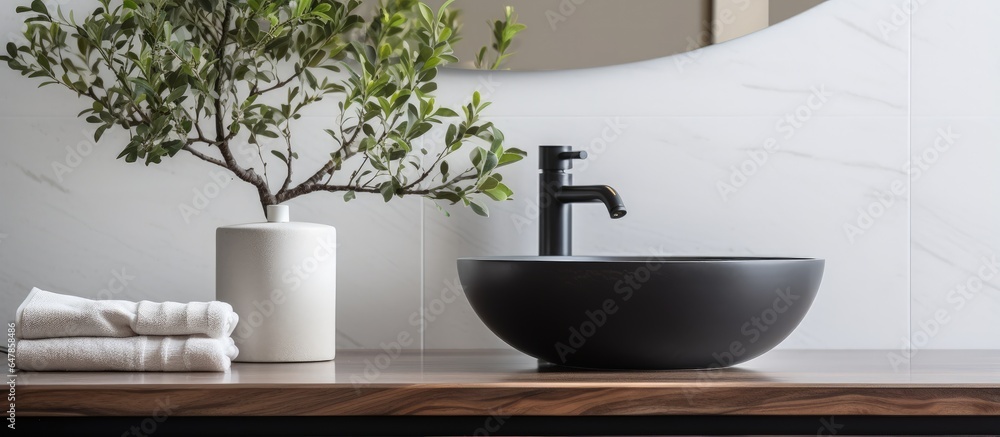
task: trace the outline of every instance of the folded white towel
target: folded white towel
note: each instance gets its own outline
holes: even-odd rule
[[[156,303],[147,301],[133,302],[118,300],[93,300],[50,292],[34,288],[18,309],[16,315],[17,337],[23,339],[37,339],[63,337],[127,337],[139,335],[163,336],[180,335],[203,335],[215,338],[227,337],[231,335],[238,321],[238,317],[229,304],[222,302],[196,302],[184,304],[174,302]]]
[[[230,368],[232,360],[238,355],[238,350],[231,338],[218,338],[178,336],[172,337],[138,336],[121,338],[97,337],[80,337],[31,340],[19,340],[16,344],[16,364],[19,369],[27,371],[141,371],[164,372],[204,371],[226,371]]]

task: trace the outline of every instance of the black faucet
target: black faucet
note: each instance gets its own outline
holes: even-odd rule
[[[572,151],[570,146],[539,146],[539,167],[540,171],[539,200],[540,223],[539,234],[539,256],[568,256],[572,254],[572,203],[601,202],[606,206],[612,219],[617,219],[625,216],[626,210],[622,200],[616,190],[606,185],[572,186],[572,175],[566,172],[572,168],[572,159],[587,159],[586,151]]]

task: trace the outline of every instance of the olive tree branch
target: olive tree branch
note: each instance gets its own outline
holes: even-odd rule
[[[240,166],[233,155],[229,141],[236,135],[232,132],[226,133],[224,122],[225,113],[222,102],[224,76],[227,68],[225,59],[232,9],[230,1],[225,1],[224,12],[219,28],[219,37],[215,52],[217,73],[213,87],[215,95],[213,104],[215,111],[214,115],[216,134],[216,145],[219,149],[227,168],[239,178],[253,185],[257,188],[262,208],[277,203],[275,196],[271,194],[267,181],[251,169],[246,169]]]
[[[292,169],[293,155],[291,139],[291,134],[286,121],[286,126],[283,132],[287,147],[286,162],[286,176],[279,193],[287,190],[291,183],[292,175]]]
[[[351,191],[367,193],[381,193],[380,189],[376,187],[358,187],[347,185],[314,184],[304,188],[298,196],[320,191],[333,192],[340,192]],[[457,182],[474,179],[478,176],[474,174],[464,174],[453,179],[448,183],[429,188],[404,190],[398,193],[404,195],[429,195],[448,187]]]

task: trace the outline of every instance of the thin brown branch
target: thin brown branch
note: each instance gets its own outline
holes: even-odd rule
[[[305,70],[304,66],[300,67],[298,65],[293,74],[287,78],[279,81],[275,84],[269,87],[261,89],[257,89],[255,84],[253,91],[252,89],[249,96],[261,95],[274,90],[282,88],[298,77]]]
[[[220,36],[215,50],[217,74],[214,84],[214,89],[216,96],[214,100],[216,137],[215,142],[221,153],[226,167],[240,179],[253,185],[257,188],[262,208],[266,210],[266,206],[278,203],[275,198],[270,192],[267,181],[251,169],[242,168],[236,160],[231,150],[229,141],[233,136],[231,132],[227,135],[224,124],[225,115],[222,104],[223,84],[226,69],[225,57],[232,11],[232,5],[226,0],[222,22],[220,26]]]
[[[195,149],[191,146],[191,140],[188,140],[189,144],[187,144],[181,149],[187,151],[200,159],[218,166],[229,169],[226,163],[216,158],[207,155]]]
[[[402,188],[406,189],[412,188],[423,182],[428,177],[444,158],[448,156],[451,152],[451,144],[446,144],[443,150],[438,155],[433,163],[415,180]],[[461,142],[471,137],[471,135],[468,135],[468,130],[464,130],[460,138],[455,139],[456,142]]]
[[[361,164],[352,174],[347,184],[349,186],[353,184],[355,179],[370,159],[370,157],[366,154]]]
[[[364,193],[381,193],[380,189],[376,187],[360,187],[349,185],[314,184],[307,186],[299,186],[283,193],[277,197],[279,202],[283,202],[296,197],[320,191],[333,192],[343,192],[352,191]],[[438,186],[424,189],[417,189],[403,190],[398,194],[405,195],[430,195],[456,182],[465,180],[476,179],[475,173],[457,177],[447,184],[443,184]]]
[[[453,178],[450,182],[444,183],[434,187],[428,188],[427,191],[432,192],[438,191],[460,181],[475,179],[479,176],[475,171],[475,169],[471,169],[473,170],[468,170],[460,176]]]
[[[292,190],[293,191],[297,190],[303,187],[313,185],[319,182],[323,176],[332,173],[336,166],[336,163],[334,159],[330,159],[323,167]],[[342,162],[354,156],[358,152],[351,149],[351,148],[362,130],[361,126],[358,126],[350,140],[341,147],[341,150],[346,150],[344,157],[342,158]],[[279,192],[279,196],[288,191],[286,187]]]
[[[228,31],[231,14],[231,6],[226,0],[224,8],[224,14],[220,29],[219,43],[216,47],[215,56],[217,74],[213,86],[216,95],[214,99],[216,138],[220,143],[225,139],[224,124],[224,114],[222,106],[222,86],[225,74],[225,47],[228,36]]]
[[[286,164],[286,176],[282,186],[279,192],[286,191],[289,187],[291,183],[292,175],[293,170],[292,169],[293,155],[291,141],[291,133],[287,125],[285,130],[284,135],[286,142],[287,147]]]

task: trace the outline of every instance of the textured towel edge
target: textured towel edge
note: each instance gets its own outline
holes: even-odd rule
[[[37,293],[42,290],[34,286],[32,289],[19,306],[16,311],[15,318],[15,339],[21,340],[21,331],[20,327],[23,326],[22,319],[23,321],[23,313],[25,308],[29,302],[33,300]]]
[[[225,330],[225,337],[231,337],[237,326],[239,322],[239,315],[234,311],[230,308],[228,320],[228,324]]]
[[[17,348],[26,350],[33,349],[25,346],[31,344],[36,350],[18,361],[18,370],[24,372],[116,372],[139,373],[230,372],[234,355],[238,354],[231,338],[224,339],[200,336],[147,336],[125,337],[68,337],[19,340]],[[44,349],[53,347],[53,342],[83,344],[92,341],[99,344],[89,350],[103,350],[108,349],[107,345],[115,343],[135,342],[131,347],[135,357],[135,363],[119,363],[105,362],[87,357],[81,357],[72,351],[65,353],[54,363],[42,353]]]

